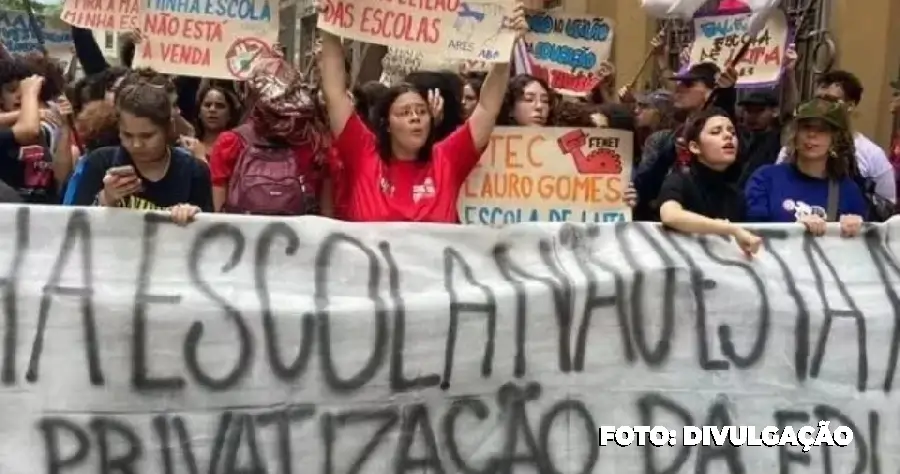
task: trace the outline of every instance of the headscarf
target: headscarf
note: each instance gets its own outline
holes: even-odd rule
[[[301,74],[282,58],[267,58],[260,61],[253,67],[248,84],[254,103],[248,118],[260,136],[289,143],[293,146],[311,145],[316,152],[322,148],[323,122],[317,112],[317,107],[309,87],[303,82]]]

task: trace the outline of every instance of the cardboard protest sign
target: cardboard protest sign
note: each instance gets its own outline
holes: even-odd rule
[[[722,14],[698,16],[694,20],[694,41],[691,45],[689,66],[702,62],[713,62],[723,67],[731,61],[745,41],[753,41],[744,58],[737,65],[739,76],[737,87],[747,88],[775,86],[780,79],[785,51],[790,42],[788,25],[785,13],[781,10],[774,10],[768,17],[766,24],[754,39],[747,34],[750,23],[751,13]]]
[[[462,222],[468,224],[502,225],[520,222],[616,222],[630,220],[630,209],[623,203],[623,194],[630,182],[633,154],[633,135],[629,132],[607,129],[581,129],[538,127],[497,127],[494,132],[489,145],[479,164],[470,175],[460,193],[458,211]]]
[[[138,16],[139,4],[138,0],[64,0],[60,19],[69,24],[80,28],[120,31],[131,31],[139,27]]]
[[[37,37],[33,34],[27,13],[23,12],[2,10],[0,14],[0,40],[9,52],[13,54],[18,54],[41,51],[41,47]],[[50,56],[61,61],[71,59],[73,46],[70,29],[58,19],[41,16],[36,16],[37,23],[43,34],[45,43],[45,48]]]
[[[727,238],[685,236],[644,222],[613,225],[529,224],[503,228],[398,223],[357,225],[316,218],[265,218],[211,214],[181,228],[154,214],[110,209],[1,206],[0,211],[2,290],[0,354],[0,471],[5,474],[174,473],[322,473],[469,472],[630,474],[677,473],[875,472],[862,466],[890,466],[900,441],[897,366],[900,271],[895,257],[900,249],[897,222],[870,227],[866,237],[842,239],[835,225],[824,238],[808,237],[799,225],[763,226],[764,250],[751,261]],[[679,433],[684,425],[814,427],[821,420],[853,429],[852,445],[845,448],[732,446],[615,446],[598,447],[599,426],[659,425]]]
[[[273,57],[274,52],[272,46],[278,38],[279,11],[277,2],[273,4],[268,0],[243,0],[223,3],[216,0],[199,0],[191,2],[168,0],[154,0],[140,7],[139,20],[144,39],[137,48],[134,61],[137,67],[151,67],[163,73],[233,80],[246,80],[256,60]]]
[[[319,15],[318,27],[335,35],[369,43],[413,49],[436,58],[453,59],[466,59],[490,62],[509,62],[516,31],[512,30],[512,18],[514,3],[510,0],[484,0],[480,1],[440,0],[405,2],[386,2],[378,0],[324,0],[328,14]]]
[[[537,12],[527,16],[529,29],[524,39],[531,65],[532,74],[548,80],[550,87],[565,95],[584,96],[600,81],[596,73],[600,64],[610,59],[613,37],[613,22],[607,18],[592,17],[554,12]]]
[[[382,72],[381,83],[392,84],[402,81],[407,74],[417,71],[485,72],[489,69],[490,63],[472,60],[450,60],[425,54],[421,51],[389,46],[388,51],[382,59]]]

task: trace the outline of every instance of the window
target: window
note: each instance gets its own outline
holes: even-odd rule
[[[110,50],[115,49],[114,38],[114,33],[110,31],[106,31],[105,33],[104,46],[105,49]]]

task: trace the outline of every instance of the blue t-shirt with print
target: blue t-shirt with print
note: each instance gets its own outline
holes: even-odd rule
[[[811,177],[803,174],[793,164],[781,163],[761,167],[748,179],[745,189],[747,222],[796,222],[801,217],[808,215],[817,215],[827,220],[829,180]],[[862,192],[857,184],[849,177],[844,177],[839,184],[838,215],[858,215],[866,219],[867,206]]]

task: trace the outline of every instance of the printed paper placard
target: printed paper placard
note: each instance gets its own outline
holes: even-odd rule
[[[136,66],[151,67],[163,73],[235,80],[247,79],[255,60],[273,56],[273,45],[278,39],[278,4],[273,5],[267,0],[246,0],[223,2],[216,0],[198,0],[191,2],[172,0],[149,0],[148,5],[140,7],[140,22],[145,39],[139,46],[135,58]]]
[[[139,5],[138,0],[65,0],[61,14],[61,19],[69,24],[80,28],[120,31],[131,31],[138,28],[138,15]]]
[[[633,138],[630,132],[605,129],[586,129],[535,127],[497,127],[494,132],[490,143],[478,166],[470,175],[460,193],[458,208],[461,221],[467,224],[502,225],[520,222],[616,222],[630,220],[630,210],[623,202],[623,194],[630,180],[633,151]]]
[[[346,38],[376,44],[413,49],[436,58],[453,59],[465,59],[489,62],[509,62],[516,31],[511,28],[514,3],[508,0],[490,0],[477,2],[454,0],[438,0],[422,2],[387,2],[376,0],[324,0],[329,13],[319,16],[318,27],[333,34]]]
[[[772,87],[780,80],[785,50],[790,42],[786,16],[782,10],[775,10],[770,15],[765,26],[759,33],[744,57],[737,65],[739,76],[737,88]],[[694,19],[694,31],[695,39],[691,47],[690,65],[706,62],[713,62],[723,67],[731,61],[744,42],[752,39],[746,34],[749,24],[751,13],[699,16]]]
[[[547,80],[551,88],[565,95],[584,96],[600,81],[596,73],[599,65],[610,58],[613,38],[613,23],[610,19],[567,14],[559,12],[541,12],[527,16],[529,30],[524,39],[525,45],[532,68],[532,73]]]

